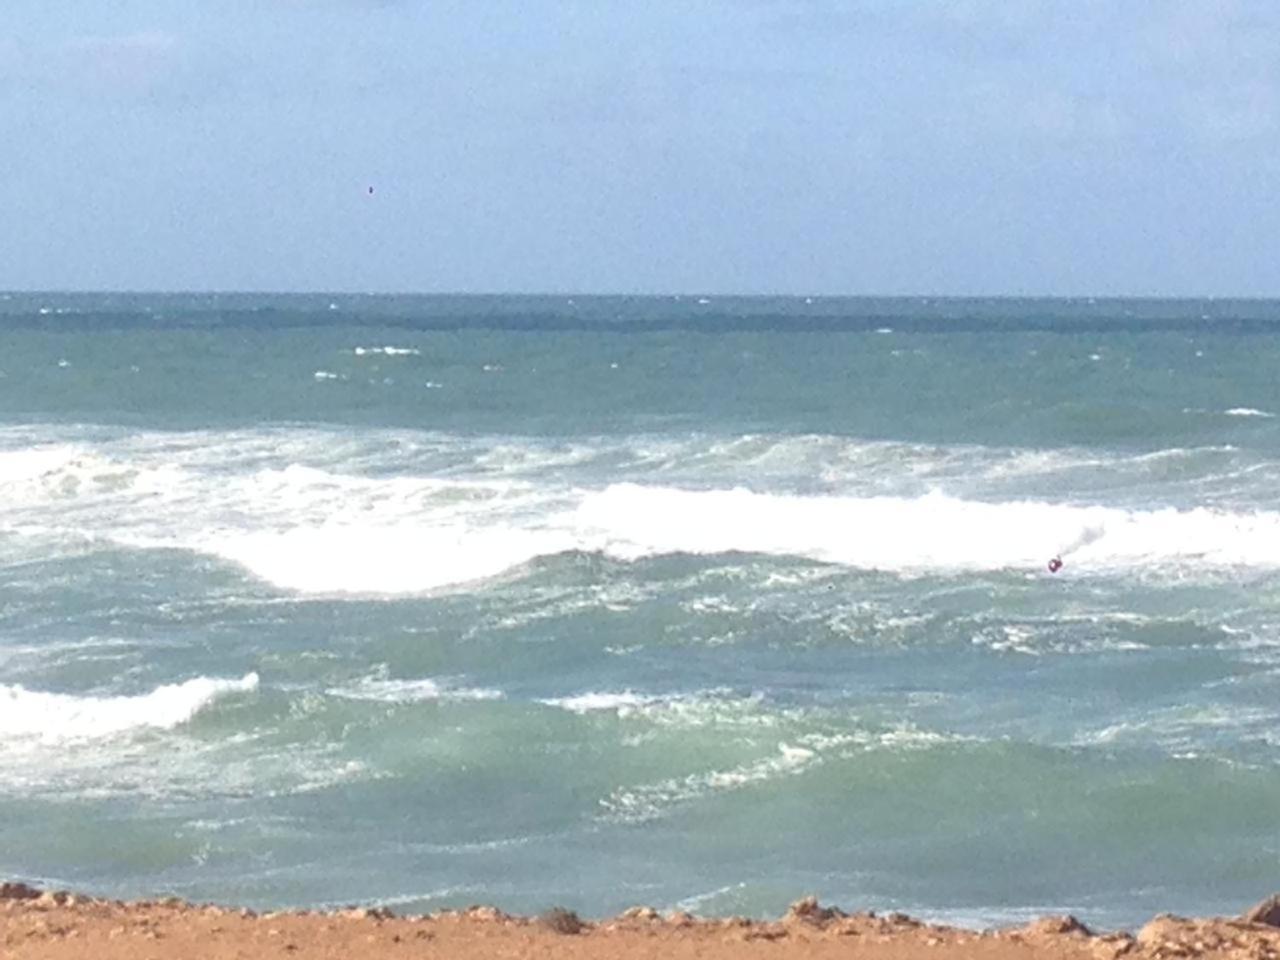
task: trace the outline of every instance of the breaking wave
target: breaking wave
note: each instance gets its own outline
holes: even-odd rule
[[[458,589],[517,573],[536,560],[576,552],[630,562],[661,555],[761,554],[908,575],[1039,569],[1054,554],[1069,558],[1067,573],[1239,568],[1273,569],[1280,565],[1280,510],[1247,509],[1249,503],[1269,503],[1273,463],[1240,463],[1234,448],[1203,448],[1117,455],[852,442],[838,437],[627,438],[614,443],[494,439],[402,432],[338,436],[310,429],[105,437],[90,434],[39,439],[17,431],[0,435],[0,551],[12,556],[46,556],[58,546],[81,551],[87,542],[134,549],[178,549],[218,558],[279,589],[306,594],[392,597]],[[1175,484],[1199,484],[1207,468],[1248,487],[1214,507],[1099,505],[1045,499],[1042,479],[1073,471],[1121,470]],[[1188,481],[1169,469],[1169,460],[1197,464]],[[758,477],[766,489],[734,487],[744,473]],[[1181,503],[1206,502],[1192,491]]]
[[[1077,563],[1094,569],[1169,561],[1214,566],[1279,566],[1280,513],[1265,511],[1243,513],[1201,508],[1140,510],[1031,501],[985,502],[934,494],[916,498],[799,496],[757,493],[746,490],[693,491],[622,484],[586,497],[576,516],[582,528],[602,538],[609,554],[628,559],[663,553],[705,554],[742,552],[792,556],[866,569],[910,573],[1038,567],[1049,555],[1075,556]]]
[[[259,682],[258,674],[250,673],[238,680],[198,677],[179,683],[160,686],[149,693],[133,696],[80,696],[29,690],[20,685],[0,685],[0,743],[9,740],[34,741],[51,744],[107,739],[150,729],[171,729],[189,721],[201,711],[225,696],[257,690]]]

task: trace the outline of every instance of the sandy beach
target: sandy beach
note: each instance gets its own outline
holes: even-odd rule
[[[844,957],[853,954],[875,960],[960,957],[993,960],[1223,957],[1271,960],[1280,955],[1280,907],[1274,897],[1238,918],[1189,919],[1162,914],[1134,933],[1094,933],[1070,917],[1045,917],[1023,927],[978,931],[925,924],[903,915],[847,914],[809,899],[796,902],[781,920],[701,919],[682,913],[663,915],[641,906],[613,918],[589,923],[558,909],[533,918],[514,917],[488,906],[403,918],[381,910],[354,908],[325,913],[301,912],[262,913],[174,900],[128,902],[110,901],[12,883],[0,886],[0,912],[4,918],[0,955],[5,958],[129,958],[210,958],[487,957],[641,958]]]

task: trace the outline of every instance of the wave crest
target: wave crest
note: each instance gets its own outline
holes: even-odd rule
[[[20,685],[0,685],[0,740],[15,739],[52,744],[106,739],[149,729],[171,729],[189,721],[198,713],[222,697],[256,690],[259,684],[258,674],[250,673],[238,680],[198,677],[179,683],[160,686],[149,693],[135,696],[80,696],[29,690]]]

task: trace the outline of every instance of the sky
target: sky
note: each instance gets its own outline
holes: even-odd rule
[[[1280,4],[1267,0],[579,0],[4,0],[0,8],[0,289],[859,294],[1268,296],[1280,294]]]

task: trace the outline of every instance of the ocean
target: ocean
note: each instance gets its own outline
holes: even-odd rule
[[[1099,927],[1132,927],[1157,912],[1235,912],[1278,887],[1280,850],[1280,302],[1019,299],[46,294],[0,293],[0,874],[119,898],[163,894],[263,908],[377,904],[414,912],[483,902],[526,914],[559,905],[596,917],[639,903],[712,915],[776,915],[798,897],[980,926],[1066,910]]]

